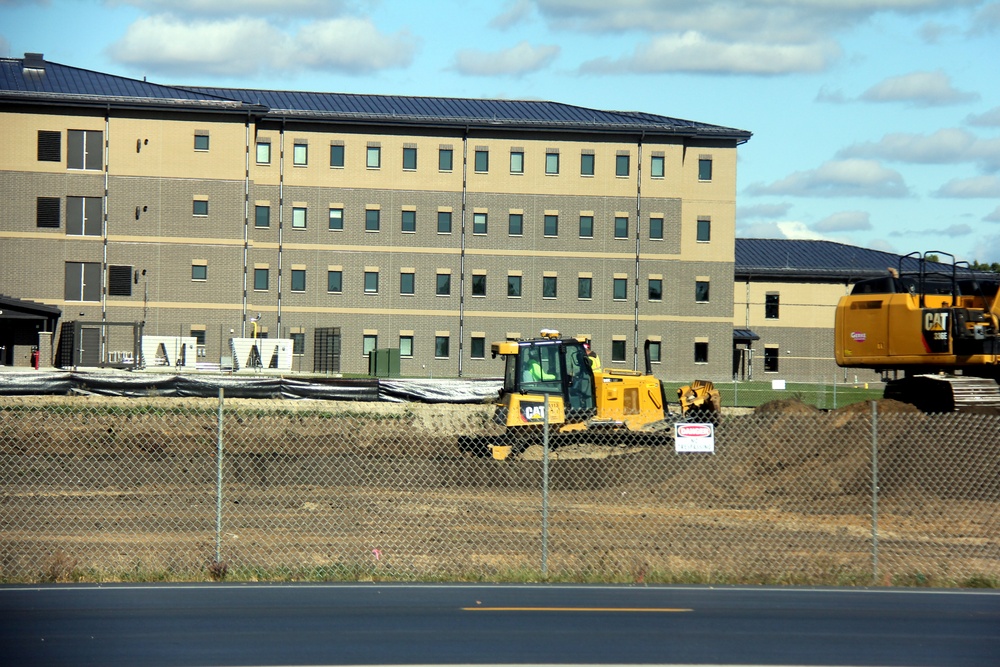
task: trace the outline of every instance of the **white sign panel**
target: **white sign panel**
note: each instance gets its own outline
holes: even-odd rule
[[[786,390],[786,380],[772,380],[772,390]]]
[[[710,423],[705,424],[699,423],[675,423],[675,452],[680,453],[700,452],[705,453],[714,453],[714,425]]]

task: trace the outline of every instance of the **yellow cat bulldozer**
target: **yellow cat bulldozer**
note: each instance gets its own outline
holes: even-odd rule
[[[900,259],[899,268],[889,268],[885,276],[858,282],[849,295],[840,298],[835,314],[835,354],[838,365],[848,368],[864,368],[879,371],[886,382],[885,397],[913,404],[925,412],[980,411],[1000,413],[1000,278],[974,272],[946,252],[934,251],[926,253],[912,253]],[[941,256],[952,258],[950,265],[937,260]]]
[[[548,420],[551,435],[559,439],[573,440],[564,436],[604,434],[611,436],[645,434],[661,439],[667,437],[672,424],[663,385],[652,373],[649,355],[649,342],[645,346],[645,372],[621,369],[595,368],[590,363],[585,342],[572,338],[562,338],[555,330],[543,330],[540,338],[497,342],[491,345],[492,358],[503,357],[505,361],[504,381],[494,415],[494,422],[506,427],[505,436],[489,444],[493,458],[504,459],[538,438],[542,425]],[[718,393],[709,381],[697,381],[678,390],[682,414],[676,421],[688,420],[699,412],[717,413],[722,411]]]

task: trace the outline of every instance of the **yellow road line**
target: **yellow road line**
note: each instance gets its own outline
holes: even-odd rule
[[[686,608],[647,608],[593,607],[489,607],[478,606],[474,607],[463,607],[462,611],[530,611],[583,612],[615,612],[638,613],[648,612],[659,613],[671,613],[692,612],[694,609]]]

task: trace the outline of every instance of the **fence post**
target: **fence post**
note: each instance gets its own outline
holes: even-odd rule
[[[873,584],[877,585],[879,572],[878,563],[878,445],[877,401],[871,401],[872,413],[871,467],[872,473],[871,491],[872,495],[872,552]]]
[[[542,477],[542,501],[541,572],[543,577],[547,577],[548,541],[548,508],[549,472],[549,396],[546,392],[544,400],[543,440]]]
[[[838,408],[837,403],[837,380],[836,373],[834,373],[833,380],[833,404],[832,408],[835,410]]]
[[[216,500],[215,533],[215,563],[221,563],[221,531],[222,509],[222,483],[223,479],[222,472],[223,444],[223,417],[224,389],[220,386],[217,418],[217,440],[216,463]]]

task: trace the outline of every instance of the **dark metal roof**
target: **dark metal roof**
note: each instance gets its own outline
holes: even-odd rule
[[[76,68],[44,60],[40,54],[26,54],[26,58],[0,58],[0,100],[120,106],[158,106],[255,112],[280,119],[302,119],[366,123],[474,127],[502,127],[510,129],[540,129],[583,132],[640,133],[730,140],[742,143],[752,136],[748,131],[640,112],[606,111],[547,101],[448,98],[175,86],[168,86]]]
[[[221,107],[235,110],[246,107],[241,102],[212,96],[202,92],[156,84],[123,77],[110,75],[37,59],[18,59],[2,58],[0,62],[0,98],[26,101],[54,103],[59,102],[121,105],[152,104],[175,106]],[[40,65],[26,68],[26,64]]]
[[[62,315],[62,310],[57,307],[33,301],[25,300],[0,294],[0,318],[13,318],[22,319],[26,318],[35,319],[40,319],[57,318]]]
[[[751,330],[747,329],[734,329],[733,334],[734,342],[748,342],[760,340],[760,336]]]
[[[828,241],[811,240],[737,238],[735,242],[735,263],[734,272],[737,279],[756,278],[804,278],[838,280],[854,280],[885,275],[889,268],[900,269],[901,255]],[[913,257],[903,257],[902,270],[906,272],[918,270],[918,260]],[[937,271],[950,272],[951,264],[934,264]]]

